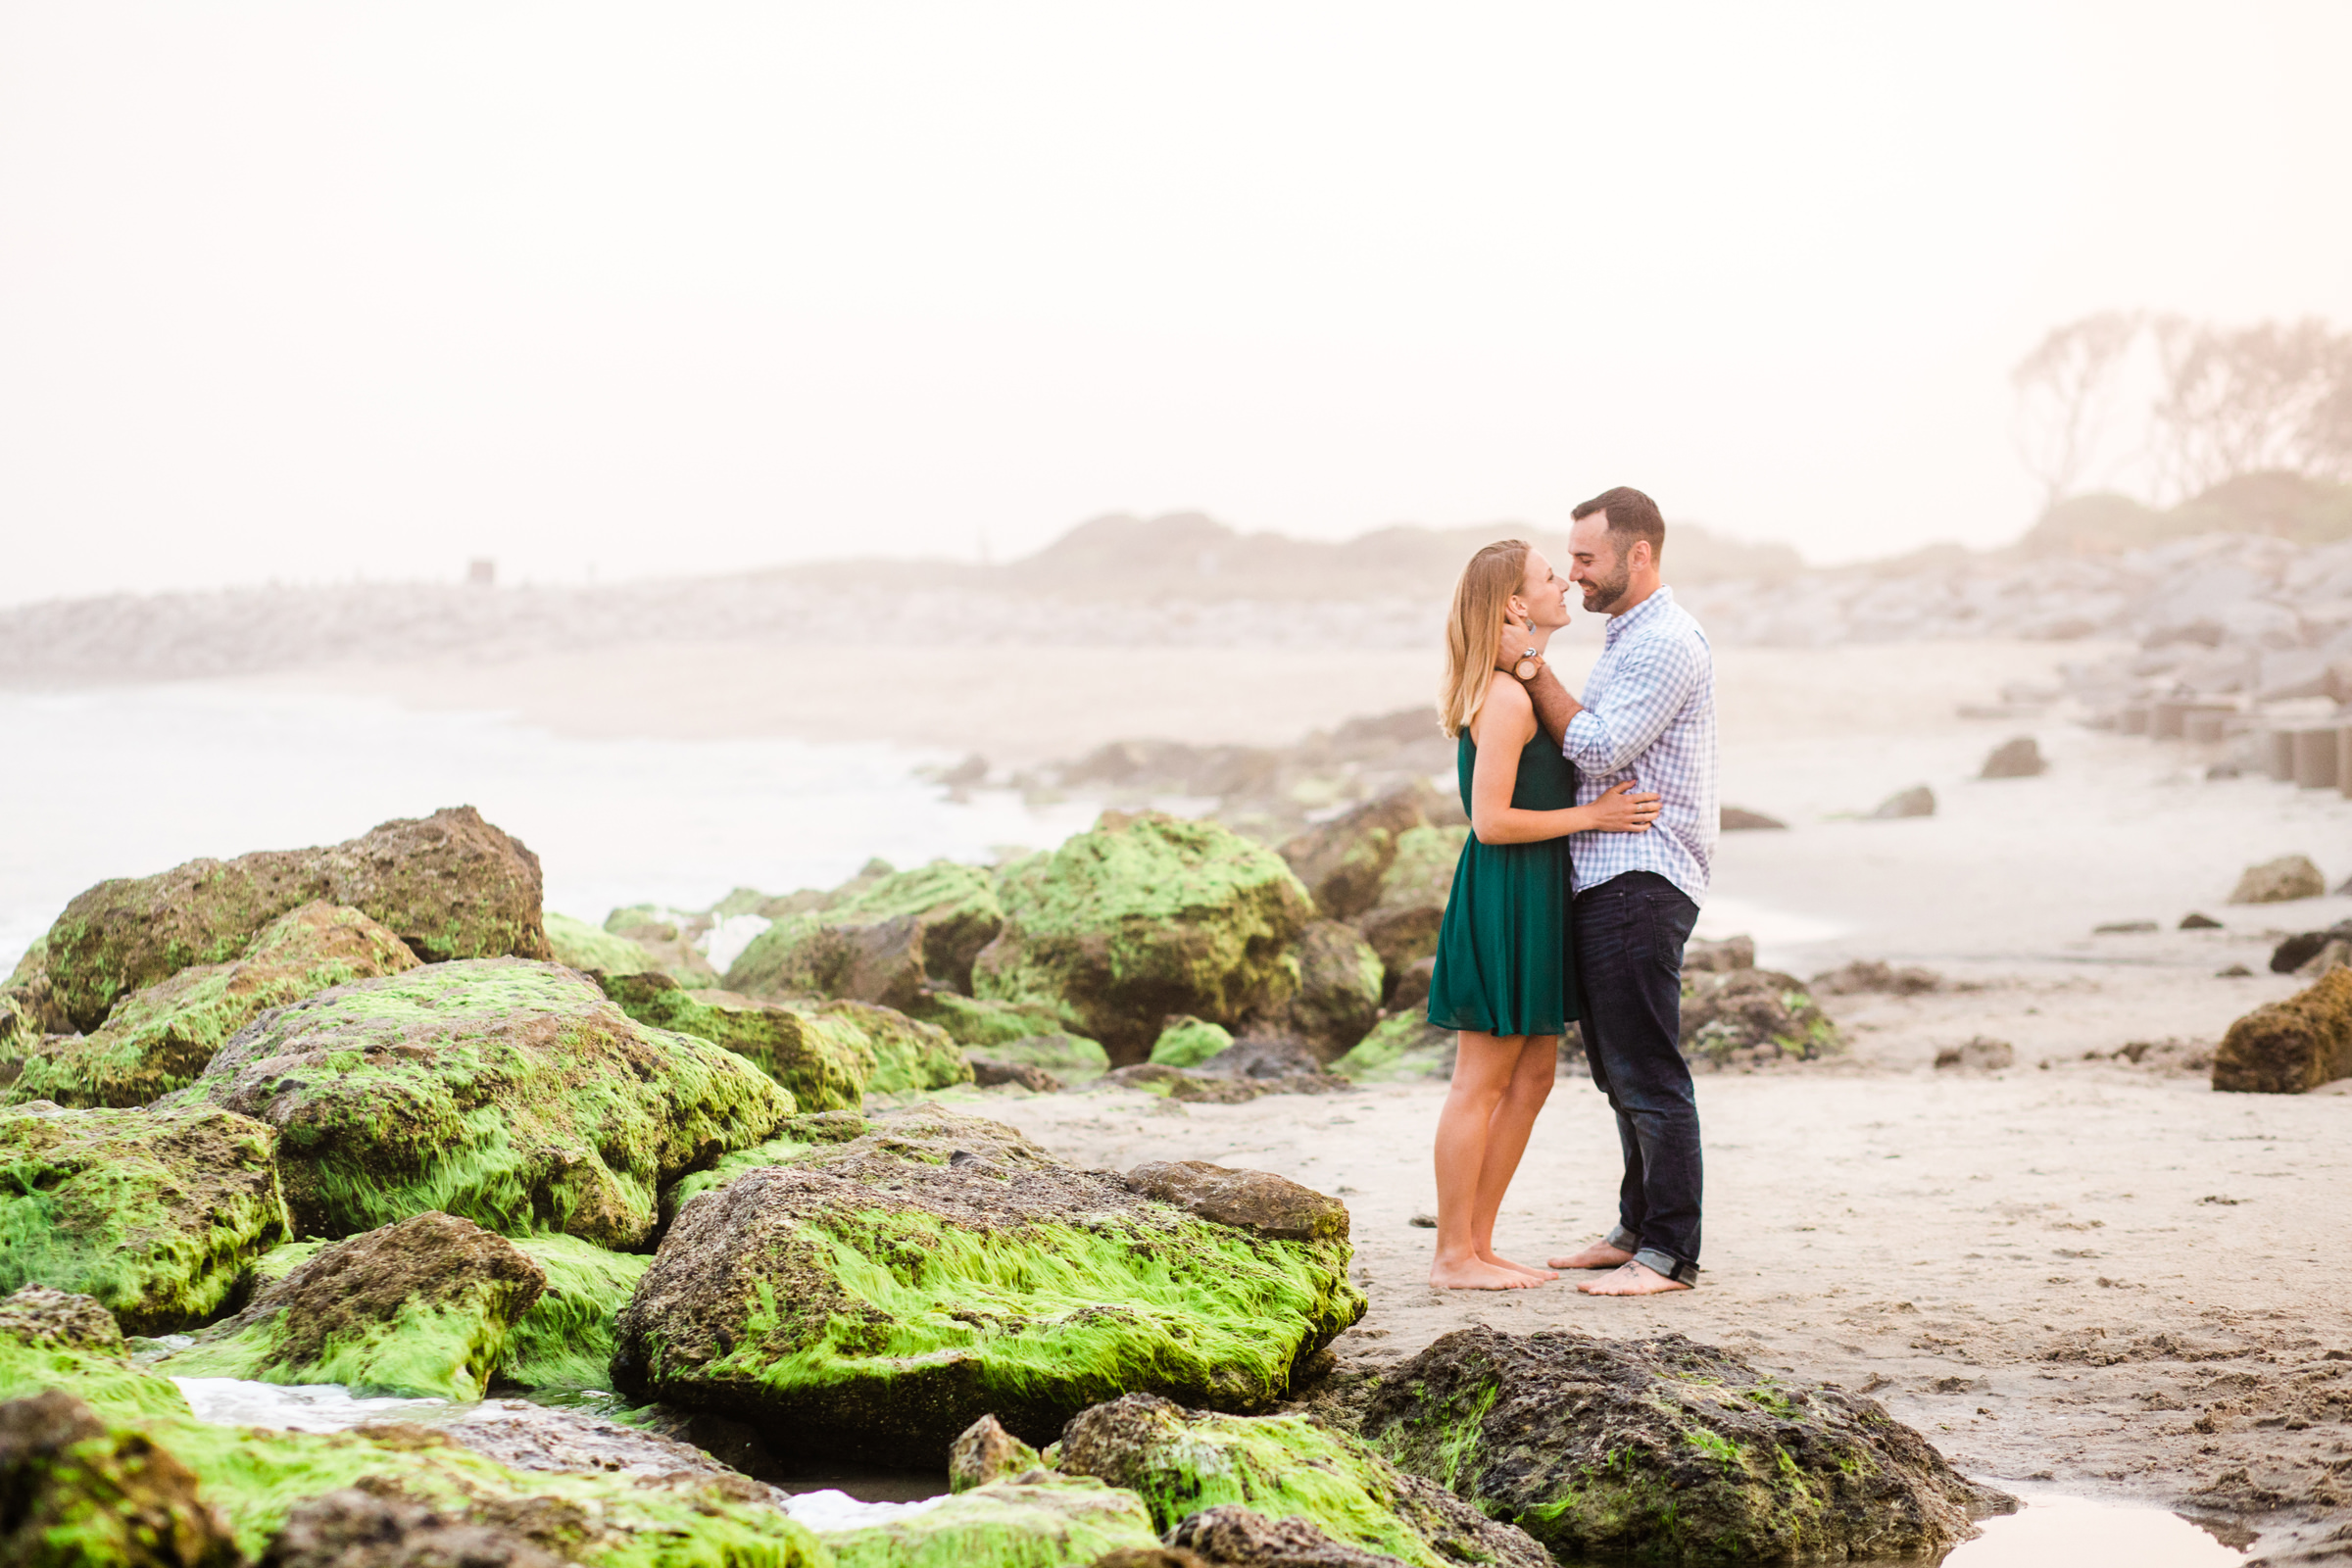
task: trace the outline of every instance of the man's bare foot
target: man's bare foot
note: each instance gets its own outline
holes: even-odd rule
[[[1434,1263],[1430,1278],[1433,1288],[1458,1290],[1504,1290],[1530,1288],[1542,1282],[1531,1275],[1472,1258],[1457,1264]]]
[[[1548,1259],[1547,1263],[1552,1269],[1569,1270],[1612,1269],[1632,1261],[1634,1253],[1602,1242],[1595,1242],[1573,1253]]]
[[[1600,1279],[1577,1286],[1580,1293],[1597,1296],[1643,1296],[1690,1290],[1689,1285],[1669,1278],[1639,1262],[1629,1260],[1625,1265]]]
[[[1548,1282],[1558,1279],[1557,1273],[1549,1268],[1542,1268],[1521,1264],[1495,1253],[1490,1250],[1479,1254],[1480,1260],[1492,1265],[1530,1276],[1539,1282]]]

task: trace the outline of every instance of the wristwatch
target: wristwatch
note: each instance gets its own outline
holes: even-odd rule
[[[1531,680],[1543,668],[1543,659],[1532,651],[1525,654],[1511,666],[1510,671],[1514,677],[1524,683]]]

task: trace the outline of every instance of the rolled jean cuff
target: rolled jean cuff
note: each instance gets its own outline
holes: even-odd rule
[[[1613,1227],[1604,1240],[1604,1245],[1621,1251],[1634,1252],[1638,1250],[1641,1245],[1639,1236],[1629,1231],[1622,1224]]]
[[[1695,1286],[1699,1272],[1698,1265],[1673,1256],[1655,1248],[1642,1248],[1635,1252],[1635,1261],[1669,1279],[1688,1286]]]

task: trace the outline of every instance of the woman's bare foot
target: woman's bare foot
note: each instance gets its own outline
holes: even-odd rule
[[[1641,1262],[1629,1261],[1621,1267],[1600,1279],[1577,1286],[1580,1293],[1597,1296],[1643,1296],[1690,1290],[1690,1286],[1660,1274]]]
[[[1479,1253],[1480,1260],[1489,1264],[1527,1275],[1540,1282],[1549,1282],[1558,1278],[1557,1273],[1550,1269],[1521,1264],[1495,1253],[1490,1250]]]
[[[1530,1288],[1542,1282],[1531,1275],[1495,1265],[1474,1257],[1455,1264],[1434,1263],[1430,1278],[1433,1287],[1442,1289],[1470,1290],[1501,1290]]]
[[[1573,1253],[1546,1260],[1552,1269],[1566,1270],[1613,1269],[1632,1261],[1634,1254],[1603,1242],[1595,1242]]]

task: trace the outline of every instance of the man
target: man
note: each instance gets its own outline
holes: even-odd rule
[[[1586,610],[1612,617],[1581,701],[1562,686],[1514,627],[1505,629],[1502,665],[1526,683],[1540,720],[1578,769],[1580,806],[1626,778],[1661,796],[1659,817],[1645,834],[1579,834],[1570,841],[1576,889],[1572,905],[1582,1035],[1591,1074],[1616,1113],[1624,1162],[1618,1224],[1603,1240],[1548,1263],[1554,1268],[1612,1270],[1579,1289],[1592,1295],[1639,1296],[1690,1289],[1698,1274],[1702,1176],[1700,1139],[1691,1076],[1679,1049],[1680,965],[1706,885],[1719,823],[1712,662],[1708,639],[1660,579],[1665,525],[1653,501],[1638,490],[1620,486],[1575,508],[1569,579],[1581,585]]]

